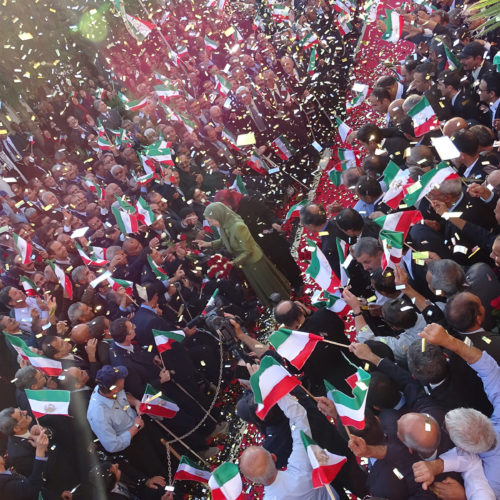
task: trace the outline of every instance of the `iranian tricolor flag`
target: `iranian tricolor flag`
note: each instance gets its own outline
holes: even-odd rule
[[[175,471],[174,480],[188,480],[195,481],[207,484],[211,475],[210,471],[208,471],[197,464],[186,456],[182,455],[176,473]]]
[[[36,290],[37,290],[37,288],[34,282],[30,279],[25,276],[20,276],[20,281],[27,296],[31,297],[39,295],[38,294]]]
[[[331,453],[317,445],[314,440],[301,430],[300,433],[302,441],[307,452],[308,457],[312,467],[312,480],[313,488],[319,488],[329,484],[333,481],[344,464],[347,460],[346,456],[341,456]]]
[[[340,21],[336,20],[336,24],[341,35],[344,36],[349,33],[353,30],[352,24],[348,21]]]
[[[100,267],[106,265],[110,262],[109,261],[101,259],[94,258],[88,256],[80,245],[75,240],[75,246],[82,260],[85,265],[92,265]]]
[[[90,191],[95,192],[98,199],[99,200],[104,200],[105,198],[106,193],[104,189],[103,189],[97,184],[91,180],[86,178],[82,178],[83,181]]]
[[[151,256],[152,255],[147,255],[147,259],[153,272],[157,278],[161,278],[159,279],[164,280],[168,279],[168,274],[161,268],[155,263]]]
[[[252,28],[254,31],[260,29],[263,25],[263,19],[258,15],[257,14],[253,22]]]
[[[187,45],[176,46],[176,52],[179,59],[183,59],[182,58],[187,56],[188,54],[188,49]]]
[[[272,9],[272,17],[276,22],[280,22],[284,20],[289,18],[290,12],[290,8],[286,6],[278,5],[274,5]]]
[[[36,390],[24,389],[33,414],[35,418],[39,418],[45,415],[60,415],[69,416],[70,391],[62,390]]]
[[[227,0],[207,0],[206,6],[209,7],[216,7],[219,11],[223,11],[225,8]]]
[[[311,253],[311,262],[305,272],[307,274],[315,281],[322,290],[332,293],[339,288],[341,284],[339,279],[332,270],[330,265],[323,253],[312,240],[307,240],[308,246]]]
[[[386,17],[383,21],[386,26],[386,30],[382,37],[384,41],[395,43],[399,41],[402,35],[404,23],[404,19],[394,10],[389,9],[385,9]]]
[[[211,39],[206,35],[205,34],[204,40],[205,48],[208,50],[215,50],[217,49],[219,45],[217,41]]]
[[[361,165],[361,162],[358,156],[360,152],[359,150],[354,150],[346,148],[339,148],[337,151],[337,155],[340,161],[346,168],[356,167]]]
[[[125,110],[134,112],[139,110],[145,107],[148,103],[148,97],[143,97],[143,98],[136,100],[127,100],[129,101],[123,103],[124,105]]]
[[[453,168],[442,162],[435,168],[426,173],[415,183],[408,189],[408,193],[404,198],[404,202],[409,206],[413,206],[431,191],[437,188],[446,180],[455,179],[459,177],[457,173]]]
[[[111,277],[107,281],[110,282],[111,286],[114,291],[118,290],[121,287],[123,287],[127,295],[132,295],[133,291],[133,282],[131,281],[119,279]]]
[[[133,177],[140,186],[144,186],[146,185],[158,177],[156,173],[157,172],[151,172],[146,174],[139,177],[138,177],[133,173],[135,172],[131,172]]]
[[[301,370],[303,366],[316,346],[318,342],[323,340],[322,336],[310,333],[280,328],[269,337],[269,342],[283,358],[287,359],[296,369]]]
[[[221,135],[223,139],[225,139],[228,143],[230,147],[236,151],[241,151],[241,149],[237,146],[237,142],[236,138],[229,130],[224,127],[223,127]]]
[[[233,183],[230,187],[230,189],[234,190],[241,194],[247,194],[247,190],[242,178],[243,177],[239,174],[238,174],[235,179]]]
[[[339,291],[335,292],[335,294],[331,294],[327,292],[322,291],[321,290],[319,294],[315,294],[312,298],[312,306],[320,308],[325,308],[330,310],[341,316],[344,316],[348,314],[350,310],[350,308],[341,296]]]
[[[132,29],[135,34],[135,38],[139,41],[141,41],[148,37],[151,32],[156,27],[153,23],[135,17],[128,14],[126,14],[127,19]]]
[[[315,46],[314,46],[311,52],[309,57],[309,61],[307,69],[307,73],[310,75],[314,74],[314,73],[316,69],[317,51]]]
[[[388,267],[393,268],[400,263],[402,256],[402,252],[404,241],[404,235],[402,232],[383,229],[378,233],[383,246],[384,253],[381,264],[382,269],[384,270]]]
[[[336,12],[343,13],[349,13],[350,9],[353,5],[350,1],[344,2],[341,0],[334,0],[333,7]]]
[[[402,170],[391,159],[383,173],[385,183],[387,187],[387,190],[384,194],[382,201],[392,209],[397,209],[402,201],[407,192],[408,187],[412,185],[414,182],[410,177],[410,173],[408,169]]]
[[[371,377],[368,373],[360,368],[358,368],[354,377],[349,377],[350,381],[350,386],[353,388],[351,397],[336,389],[326,380],[324,382],[328,398],[334,402],[338,413],[344,426],[352,426],[358,429],[363,429],[365,425],[365,412],[366,398]]]
[[[232,88],[232,84],[227,80],[220,75],[219,74],[215,76],[217,79],[215,88],[218,92],[226,98]]]
[[[287,220],[298,217],[300,216],[300,212],[301,208],[307,204],[309,200],[305,199],[293,205],[288,211],[285,217],[285,220]]]
[[[140,413],[167,418],[173,418],[179,411],[178,405],[173,401],[162,394],[162,392],[157,390],[149,384],[147,384],[140,405]]]
[[[213,500],[243,500],[243,489],[242,480],[237,465],[232,463],[226,462],[215,469],[209,479],[208,484],[211,490]]]
[[[162,102],[167,102],[171,99],[181,97],[182,93],[175,87],[166,84],[164,85],[158,85],[154,86],[154,90],[156,94]]]
[[[349,257],[349,245],[343,240],[337,237],[336,239],[336,243],[340,266],[340,286],[344,287],[348,285],[349,281],[349,276],[347,272],[347,268],[349,265],[351,259]]]
[[[101,247],[94,247],[89,245],[88,249],[90,252],[93,258],[102,260],[106,259],[106,252],[107,248]]]
[[[371,93],[372,92],[372,88],[365,84],[356,83],[355,85],[360,89],[356,94],[356,96],[346,102],[346,111],[352,111],[356,107],[362,104]]]
[[[120,230],[123,234],[135,233],[138,229],[139,226],[137,217],[129,212],[121,210],[116,207],[112,207],[112,211],[114,215]]]
[[[33,249],[32,245],[26,240],[17,234],[13,233],[13,239],[16,250],[21,259],[22,264],[29,264],[31,261],[31,257]]]
[[[303,39],[299,41],[299,46],[303,49],[301,50],[305,50],[319,43],[319,40],[315,33],[308,33]]]
[[[287,160],[293,156],[296,151],[291,145],[284,135],[279,135],[271,144],[271,146],[278,156],[283,160]]]
[[[292,389],[301,383],[294,377],[280,364],[273,358],[269,356],[264,356],[261,361],[259,368],[250,378],[250,382],[254,395],[254,399],[257,404],[256,415],[263,420],[271,408],[283,397],[289,393]]]
[[[344,122],[340,119],[341,118],[336,117],[337,131],[341,138],[343,142],[345,142],[347,137],[352,131],[352,129]]]
[[[144,154],[155,161],[167,165],[174,166],[174,161],[173,163],[172,157],[171,142],[160,140],[150,145],[146,150]]]
[[[328,177],[331,182],[337,187],[341,185],[342,183],[342,173],[346,168],[345,164],[340,161],[332,161],[333,166],[332,167],[327,173],[328,173]],[[330,161],[329,163],[327,166],[330,166]]]
[[[217,287],[212,294],[205,307],[201,314],[204,315],[206,315],[213,306],[215,305],[215,301],[217,296],[219,292],[219,290]]]
[[[271,172],[266,162],[258,153],[254,151],[251,155],[249,159],[247,159],[246,164],[261,175],[266,175]]]
[[[156,216],[146,201],[140,196],[136,204],[136,213],[138,221],[147,226],[151,225],[156,221]]]
[[[431,131],[439,129],[440,125],[434,110],[426,97],[422,97],[422,99],[412,108],[408,111],[408,115],[412,118],[416,137],[419,137]]]
[[[99,148],[104,151],[109,151],[112,149],[113,145],[108,139],[107,135],[100,132],[99,131],[98,136],[97,143]]]
[[[36,368],[40,369],[50,376],[59,376],[62,372],[62,365],[60,361],[51,359],[37,353],[31,350],[22,339],[14,335],[11,335],[4,332],[3,335],[5,336],[12,346],[21,357],[21,358],[30,362],[30,364]]]
[[[172,345],[176,342],[182,342],[185,338],[185,334],[183,330],[169,331],[164,331],[153,329],[152,331],[157,348],[160,354],[165,351],[172,349]]]
[[[462,69],[462,65],[459,60],[457,56],[445,45],[447,44],[442,44],[444,45],[444,49],[447,61],[445,67],[445,69],[456,70],[460,70]]]
[[[50,265],[59,282],[68,298],[72,301],[73,295],[73,290],[71,281],[69,277],[65,273],[58,265],[51,261],[49,261],[49,265]]]
[[[423,220],[421,212],[416,210],[409,211],[398,212],[376,218],[374,221],[385,230],[402,232],[405,239],[412,225],[418,223]]]

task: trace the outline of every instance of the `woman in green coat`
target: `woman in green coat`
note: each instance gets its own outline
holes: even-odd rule
[[[220,233],[220,239],[208,242],[196,240],[200,248],[211,248],[215,250],[223,246],[234,256],[232,264],[240,267],[244,273],[249,284],[255,292],[262,304],[268,307],[272,307],[269,295],[278,292],[283,300],[289,298],[290,284],[264,254],[259,246],[252,237],[248,228],[241,217],[222,203],[216,202],[207,206],[204,212],[205,218],[209,224],[218,228]]]

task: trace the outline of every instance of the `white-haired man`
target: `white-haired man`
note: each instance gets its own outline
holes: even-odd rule
[[[436,460],[416,463],[413,467],[416,481],[423,483],[423,488],[427,489],[433,482],[436,475],[442,472],[453,471],[462,472],[467,499],[487,500],[500,497],[500,478],[498,474],[500,470],[500,366],[489,354],[449,335],[441,325],[431,324],[424,329],[420,336],[433,344],[454,352],[464,359],[478,374],[482,381],[486,392],[495,410],[490,419],[476,410],[468,408],[458,408],[446,413],[445,426],[450,437],[456,447],[443,454]]]

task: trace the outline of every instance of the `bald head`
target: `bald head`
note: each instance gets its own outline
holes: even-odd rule
[[[388,108],[388,111],[391,121],[397,124],[401,123],[404,119],[406,117],[406,113],[404,112],[403,107],[404,99],[397,99],[392,101]]]
[[[452,137],[458,130],[467,129],[467,123],[464,118],[459,117],[455,117],[448,120],[443,127],[443,133],[445,136]]]
[[[495,170],[488,175],[486,179],[486,183],[489,184],[495,188],[499,187],[500,185],[500,170]]]
[[[79,324],[74,327],[71,331],[71,340],[77,344],[85,344],[91,337],[91,333],[89,327],[85,324]]]
[[[409,448],[419,453],[423,459],[429,457],[436,451],[440,441],[440,429],[438,424],[432,416],[426,414],[410,412],[404,415],[397,421],[397,434],[399,439]]]
[[[240,457],[240,463],[239,467],[242,474],[253,482],[266,486],[270,485],[275,481],[277,473],[274,456],[262,447],[258,446],[251,446],[243,451]]]

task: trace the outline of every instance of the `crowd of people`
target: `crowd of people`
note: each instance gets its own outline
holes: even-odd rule
[[[247,0],[220,8],[220,1],[162,8],[145,40],[137,44],[123,25],[101,54],[109,65],[107,73],[90,66],[52,88],[44,85],[30,104],[37,119],[28,124],[18,119],[0,126],[0,243],[2,247],[0,285],[1,499],[174,499],[190,492],[185,481],[171,481],[182,454],[202,467],[219,465],[223,454],[214,440],[233,431],[216,404],[227,387],[240,383],[236,414],[263,434],[263,446],[250,446],[237,456],[241,475],[272,499],[381,498],[493,499],[500,497],[500,367],[500,232],[500,75],[496,67],[497,31],[473,39],[475,26],[458,0],[410,3],[395,11],[404,38],[414,43],[414,51],[371,84],[365,95],[372,117],[346,135],[340,150],[336,127],[345,119],[346,96],[357,94],[351,76],[354,53],[364,22],[375,21],[384,32],[383,3],[370,5],[324,0],[269,2]],[[296,387],[260,418],[254,377],[261,359],[270,357],[285,367],[315,398]],[[319,335],[332,343],[319,342],[300,368],[268,344],[263,318],[271,317],[277,327]],[[323,382],[348,395],[358,366],[369,373],[363,426],[347,425]],[[353,192],[354,206],[322,205],[309,193],[323,149],[333,151],[329,165],[341,178],[334,186],[324,172],[320,182]],[[339,279],[334,289],[323,287],[322,301],[311,306],[310,293],[322,285],[311,265],[306,278],[292,254],[290,230],[299,228],[320,250],[302,242],[300,255],[322,251],[315,264]],[[303,432],[328,451],[347,459],[328,489],[317,487]],[[298,219],[290,225],[285,208],[297,204]]]

